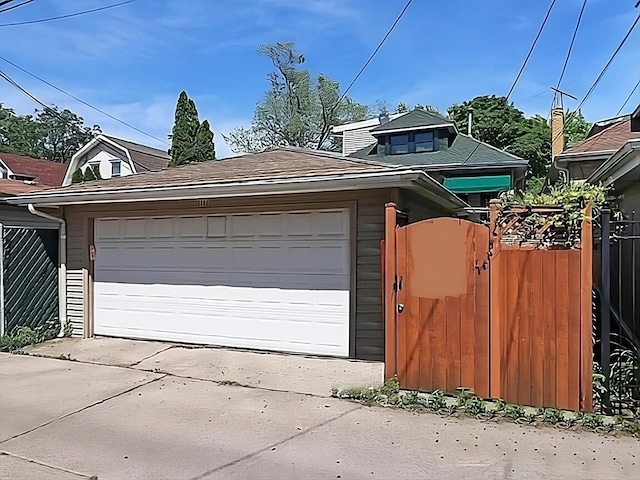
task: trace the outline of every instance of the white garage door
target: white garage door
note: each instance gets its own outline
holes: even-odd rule
[[[349,215],[347,210],[322,210],[286,213],[113,219],[100,219],[95,222],[95,334],[102,335],[342,356],[348,356],[349,334]]]

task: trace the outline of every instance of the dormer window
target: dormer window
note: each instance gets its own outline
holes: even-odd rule
[[[392,134],[388,136],[386,142],[387,146],[386,150],[390,156],[391,155],[427,152],[431,152],[435,150],[434,131],[428,131],[424,132],[413,132],[398,134]]]
[[[112,161],[111,164],[111,176],[113,177],[117,177],[121,175],[121,162],[119,161]]]
[[[423,132],[415,133],[415,139],[414,137],[415,145],[415,152],[430,152],[434,150],[434,134],[433,130],[428,132]]]
[[[390,146],[390,154],[404,154],[409,153],[409,134],[398,134],[396,135],[391,135],[389,140]]]

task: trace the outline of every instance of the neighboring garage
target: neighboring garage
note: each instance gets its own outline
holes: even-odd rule
[[[99,219],[95,225],[95,334],[307,353],[347,356],[349,352],[349,301],[350,279],[349,256],[349,213],[346,209],[234,215]]]
[[[313,151],[283,148],[268,152],[101,181],[78,184],[19,197],[14,202],[39,208],[57,208],[67,227],[67,301],[65,305],[75,336],[103,335],[374,360],[384,359],[380,243],[384,235],[384,205],[394,200],[413,222],[428,217],[461,214],[466,204],[422,171]]]

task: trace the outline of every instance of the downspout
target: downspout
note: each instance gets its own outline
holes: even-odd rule
[[[66,242],[67,238],[66,231],[66,223],[64,219],[43,212],[36,209],[33,204],[28,204],[27,207],[29,212],[34,215],[53,221],[58,222],[60,226],[59,233],[59,271],[58,278],[59,300],[59,307],[60,329],[57,337],[63,337],[65,327],[67,323],[67,282],[66,249]]]

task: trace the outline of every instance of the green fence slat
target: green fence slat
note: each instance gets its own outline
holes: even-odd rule
[[[5,331],[10,332],[21,326],[27,326],[34,329],[41,326],[58,323],[58,231],[50,229],[3,228],[3,256]]]

